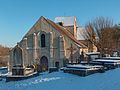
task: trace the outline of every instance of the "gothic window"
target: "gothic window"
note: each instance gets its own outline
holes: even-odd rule
[[[46,46],[45,43],[45,35],[43,33],[41,36],[41,47],[45,47]]]

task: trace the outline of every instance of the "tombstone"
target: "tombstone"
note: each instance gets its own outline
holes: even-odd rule
[[[70,51],[70,54],[71,64],[73,64],[73,53],[76,49],[76,47],[75,49],[71,43],[71,46],[68,48],[66,49]]]
[[[63,65],[65,68],[68,63],[69,65],[69,60],[67,58],[63,60]]]
[[[55,62],[55,67],[59,68],[59,62],[57,62],[59,61]]]
[[[13,64],[12,71],[12,75],[24,75],[24,69],[23,66],[24,68],[23,61],[23,55],[22,48],[18,47],[20,46],[18,44],[13,50]]]
[[[13,59],[15,67],[17,65],[22,65],[23,64],[22,55],[22,49],[21,48],[17,46],[17,48],[16,46],[13,52]]]
[[[91,55],[88,55],[87,60],[88,65],[90,62],[91,61],[92,61]]]
[[[83,61],[84,61],[84,52],[82,50],[80,57],[80,62]]]

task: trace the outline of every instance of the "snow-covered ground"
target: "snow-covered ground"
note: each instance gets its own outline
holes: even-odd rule
[[[89,76],[83,77],[82,77],[75,75],[70,74],[61,72],[47,73],[40,74],[40,76],[32,78],[26,80],[18,81],[7,82],[7,83],[4,81],[0,81],[0,90],[120,90],[120,68],[117,69],[111,70],[110,70],[104,73],[97,73]]]

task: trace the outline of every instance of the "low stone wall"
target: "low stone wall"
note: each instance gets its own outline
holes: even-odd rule
[[[102,69],[98,69],[90,70],[91,69],[86,70],[82,70],[78,69],[79,70],[75,69],[66,69],[65,68],[64,73],[69,73],[77,75],[84,77],[92,74],[100,72],[99,73],[103,72],[102,71]]]

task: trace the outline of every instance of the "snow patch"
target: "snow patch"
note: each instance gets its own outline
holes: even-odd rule
[[[28,83],[23,83],[15,85],[18,87],[24,86],[27,86],[40,83],[47,82],[55,80],[61,79],[61,77],[52,77],[50,78],[45,78],[37,79]]]

